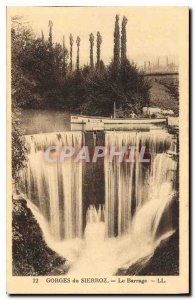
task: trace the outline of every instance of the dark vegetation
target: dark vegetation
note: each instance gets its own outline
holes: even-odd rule
[[[26,25],[22,17],[17,16],[12,19],[11,40],[11,68],[12,100],[12,118],[13,122],[12,131],[12,168],[13,178],[17,181],[18,170],[24,166],[25,162],[25,148],[22,143],[21,132],[16,115],[16,112],[21,109],[42,109],[64,111],[71,113],[76,113],[92,115],[109,116],[113,113],[114,102],[119,113],[120,117],[127,117],[132,113],[141,114],[143,106],[149,105],[149,96],[150,84],[148,80],[144,78],[135,65],[127,59],[126,50],[126,32],[127,18],[123,17],[120,30],[119,17],[117,14],[115,21],[113,58],[110,64],[106,66],[101,57],[101,49],[103,42],[103,38],[100,32],[96,32],[96,38],[93,33],[89,33],[89,58],[90,64],[86,65],[80,66],[80,54],[82,42],[78,35],[76,39],[76,63],[73,62],[74,38],[71,32],[69,38],[69,50],[65,46],[65,37],[62,38],[63,44],[53,43],[53,24],[51,20],[49,22],[49,36],[47,40],[43,37],[45,33],[41,32],[41,37],[36,37],[30,27]],[[94,46],[96,46],[96,58],[94,54]]]
[[[149,99],[149,93],[150,85],[147,79],[143,78],[135,65],[128,60],[126,54],[126,30],[127,20],[124,16],[120,28],[119,23],[119,16],[116,15],[114,35],[114,44],[113,59],[111,63],[106,66],[101,57],[101,48],[103,45],[103,38],[100,32],[89,34],[89,65],[80,66],[80,51],[82,51],[82,41],[78,35],[75,42],[72,33],[69,37],[69,50],[65,46],[65,40],[64,36],[62,45],[58,43],[54,43],[52,31],[53,25],[52,21],[49,21],[49,38],[45,40],[43,32],[41,38],[35,36],[30,28],[24,25],[21,18],[14,17],[11,35],[12,41],[12,101],[16,103],[18,107],[26,109],[33,108],[46,109],[62,109],[67,111],[93,115],[98,115],[109,116],[112,114],[114,102],[116,103],[116,107],[125,111],[141,113],[142,106],[147,106]],[[76,51],[76,62],[73,61],[73,52]],[[96,55],[94,55],[95,49],[96,46]]]
[[[13,275],[25,276],[52,275],[58,275],[62,272],[65,272],[62,267],[65,263],[65,259],[56,254],[56,253],[47,246],[43,238],[42,232],[36,220],[30,210],[27,206],[25,200],[13,200],[12,227],[12,249],[13,257],[12,255],[13,263]]]
[[[160,79],[159,82],[160,84],[164,85],[170,95],[174,97],[176,101],[179,101],[179,93],[178,86],[179,82],[177,78],[173,78],[171,79],[173,80],[169,80],[172,78],[164,78],[165,79]]]
[[[12,179],[13,179],[15,183],[17,183],[19,179],[19,171],[25,166],[26,158],[26,150],[25,145],[23,139],[22,133],[23,133],[19,126],[20,122],[19,119],[20,111],[15,107],[12,113],[12,136],[11,134],[12,142],[12,155],[13,153],[12,160]]]
[[[155,106],[159,107],[163,109],[169,110],[169,109],[173,110],[175,116],[179,116],[179,82],[178,75],[170,75],[162,76],[156,75],[158,76],[151,76],[152,80],[151,82],[150,97],[150,106]]]

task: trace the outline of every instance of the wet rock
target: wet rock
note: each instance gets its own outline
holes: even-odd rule
[[[60,266],[64,265],[65,259],[61,257],[56,253],[48,247],[44,240],[42,232],[38,224],[31,211],[27,206],[25,200],[21,199],[19,200],[13,200],[12,225],[12,249],[13,271],[13,275],[23,276],[44,275],[49,275]]]
[[[123,270],[119,269],[116,275],[127,275],[125,276],[131,275],[142,276],[146,275],[148,276],[167,275],[165,276],[174,275],[179,275],[179,234],[177,230],[174,234],[165,240],[161,241],[160,245],[156,248],[152,257],[147,257],[143,258],[131,266],[127,270]]]

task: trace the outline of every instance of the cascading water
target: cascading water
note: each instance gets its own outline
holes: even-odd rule
[[[67,132],[63,133],[38,134],[31,136],[26,136],[26,146],[29,152],[28,156],[27,167],[21,173],[22,182],[23,184],[21,190],[39,209],[41,213],[46,219],[48,221],[50,230],[52,235],[55,239],[68,239],[77,237],[81,238],[83,233],[82,222],[82,163],[80,162],[74,163],[71,159],[67,159],[65,163],[60,163],[58,159],[56,163],[47,163],[43,156],[43,152],[50,146],[57,146],[59,150],[64,146],[72,146],[78,149],[81,148],[83,136],[81,132]]]
[[[133,160],[135,161],[127,162],[120,162],[117,156],[110,164],[109,158],[105,159],[105,198],[106,226],[107,236],[120,236],[123,234],[128,233],[131,228],[132,219],[144,205],[153,199],[153,205],[160,210],[162,200],[165,206],[167,200],[163,198],[162,187],[165,183],[171,186],[169,190],[173,191],[174,172],[176,169],[176,162],[166,152],[168,151],[175,152],[175,143],[172,136],[165,132],[153,131],[155,132],[107,132],[105,138],[105,143],[107,150],[114,146],[118,149],[121,149],[125,145],[127,149],[132,146],[139,150],[143,146],[145,147],[146,155],[150,162],[139,162],[136,158],[136,151]],[[152,217],[151,225],[155,231],[155,222],[157,222],[159,212],[156,211]],[[148,211],[147,216],[152,213]]]
[[[106,156],[104,162],[105,201],[105,205],[90,205],[86,211],[86,216],[83,216],[82,181],[82,171],[85,165],[81,162],[75,162],[71,159],[53,164],[46,163],[43,158],[43,153],[48,146],[57,145],[61,147],[65,145],[81,148],[84,143],[84,133],[78,132],[66,132],[58,134],[53,133],[26,137],[26,144],[29,151],[27,168],[21,172],[22,184],[20,188],[27,198],[30,199],[29,206],[40,224],[46,241],[51,248],[69,260],[71,265],[69,275],[114,275],[119,268],[126,268],[143,257],[150,257],[154,250],[165,234],[171,234],[173,229],[169,209],[170,203],[173,197],[176,166],[176,162],[171,158],[171,153],[175,152],[175,143],[173,136],[162,130],[146,132],[105,132],[105,146],[108,150],[113,146],[120,150],[122,146],[135,146],[138,150],[142,146],[146,147],[146,155],[150,162],[137,162],[135,151],[134,162],[121,161],[114,159],[111,163]],[[160,225],[163,215],[166,215],[166,228],[160,229]],[[83,229],[83,217],[87,226]]]

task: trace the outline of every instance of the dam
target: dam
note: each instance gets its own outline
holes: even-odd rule
[[[86,244],[88,251],[93,251],[87,254],[95,259],[95,250],[97,245],[102,244],[104,256],[109,255],[104,247],[112,241],[115,251],[125,251],[124,261],[119,262],[123,264],[127,258],[131,261],[133,257],[139,259],[146,254],[144,249],[154,249],[157,242],[166,234],[174,230],[174,223],[172,203],[176,189],[177,167],[177,162],[172,155],[177,152],[177,136],[168,132],[166,119],[145,120],[142,124],[139,119],[129,119],[117,124],[115,119],[101,119],[93,118],[87,123],[88,119],[74,119],[75,115],[70,125],[71,130],[60,132],[33,134],[24,136],[28,157],[26,168],[21,170],[19,175],[21,179],[19,189],[24,198],[28,200],[29,206],[39,221],[47,242],[53,240],[51,245],[55,251],[60,244],[68,248],[70,241],[80,245],[79,240]],[[84,146],[89,147],[89,155],[94,152],[94,147],[103,146],[110,150],[114,145],[119,152],[122,147],[134,146],[139,150],[143,145],[151,162],[140,163],[136,160],[131,162],[124,161],[120,162],[117,156],[110,162],[107,156],[97,160],[95,164],[91,158],[89,162],[83,160],[75,161],[70,158],[63,162],[57,161],[56,163],[50,164],[43,159],[44,153],[49,146],[57,146],[61,148],[66,146],[80,149]],[[70,269],[70,275],[76,267],[73,262],[73,269]],[[126,253],[133,242],[133,248]]]
[[[105,131],[116,130],[118,131],[123,130],[144,130],[144,131],[152,129],[165,128],[167,125],[167,118],[155,118],[151,119],[147,118],[116,118],[96,117],[80,115],[71,115],[70,118],[70,130],[73,131],[100,131],[107,130]]]

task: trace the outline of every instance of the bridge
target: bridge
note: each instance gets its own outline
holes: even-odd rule
[[[169,76],[179,76],[179,72],[146,72],[140,75],[147,77],[154,76],[160,76],[158,77],[166,76],[164,77]]]

